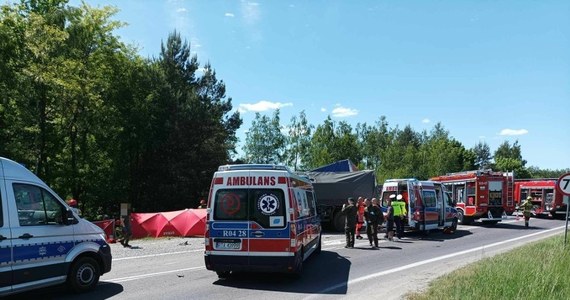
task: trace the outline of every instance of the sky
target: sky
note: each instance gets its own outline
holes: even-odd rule
[[[219,79],[223,80],[235,109],[240,110],[244,123],[238,132],[240,152],[256,112],[272,116],[275,109],[279,108],[282,125],[287,127],[292,117],[304,110],[311,125],[319,125],[329,116],[336,122],[343,120],[355,127],[357,123],[373,124],[385,115],[389,126],[402,128],[409,124],[415,131],[430,130],[439,121],[451,135],[469,149],[481,141],[487,143],[493,153],[501,143],[518,141],[528,165],[548,169],[570,168],[570,17],[570,1],[484,1],[418,1],[239,1],[199,0],[192,1],[86,0],[92,6],[112,5],[120,9],[114,19],[129,23],[115,33],[126,43],[136,45],[143,57],[159,57],[161,43],[175,30],[186,40],[202,65],[210,61]],[[69,4],[78,5],[79,1],[72,0]]]

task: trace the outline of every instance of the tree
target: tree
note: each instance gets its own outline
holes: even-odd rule
[[[367,126],[366,123],[357,125],[357,133],[359,142],[361,145],[364,167],[368,169],[378,170],[381,163],[381,155],[382,151],[388,144],[389,139],[388,128],[388,123],[385,116],[381,116],[374,126]]]
[[[306,118],[305,112],[304,110],[300,112],[299,117],[295,116],[291,117],[291,122],[289,126],[289,134],[287,138],[287,149],[285,152],[287,161],[287,165],[292,166],[294,170],[305,169],[309,159],[309,147],[310,147],[312,131],[314,127],[312,124],[309,124]]]
[[[476,163],[475,164],[478,169],[485,169],[490,167],[491,165],[491,160],[492,158],[489,145],[485,142],[480,142],[475,145],[472,149],[474,154],[476,158],[475,159]]]
[[[246,161],[250,163],[275,164],[279,164],[284,163],[285,137],[281,131],[280,118],[280,112],[278,108],[274,113],[272,118],[257,113],[248,132],[246,134],[246,139],[244,149]]]

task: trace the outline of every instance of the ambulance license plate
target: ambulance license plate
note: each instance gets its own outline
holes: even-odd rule
[[[216,239],[214,245],[214,249],[219,250],[241,250],[241,240],[239,239]]]

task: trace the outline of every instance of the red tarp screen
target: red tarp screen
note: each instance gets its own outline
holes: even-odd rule
[[[205,231],[206,215],[206,209],[185,209],[185,210],[166,212],[154,213],[131,213],[131,223],[133,238],[153,237],[176,236],[182,236],[186,237],[195,236],[203,236]]]

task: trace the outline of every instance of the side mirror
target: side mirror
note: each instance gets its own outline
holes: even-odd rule
[[[64,216],[63,220],[63,224],[65,225],[69,225],[77,223],[77,221],[75,218],[71,209],[64,209],[64,213],[63,216]]]

